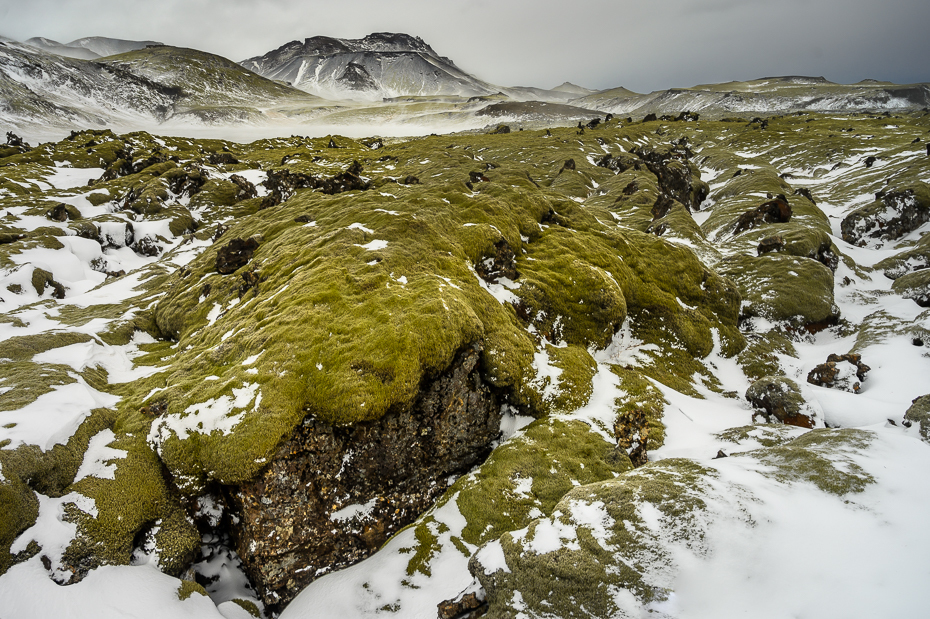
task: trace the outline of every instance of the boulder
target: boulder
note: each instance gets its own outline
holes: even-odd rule
[[[757,255],[760,256],[766,253],[777,251],[783,248],[785,244],[784,239],[779,234],[762,239],[757,246]]]
[[[861,362],[861,355],[851,353],[842,355],[830,354],[825,363],[818,365],[810,371],[807,377],[807,382],[816,385],[831,388],[839,389],[853,393],[859,393],[861,389],[861,382],[865,381],[866,375],[871,368]]]
[[[816,413],[807,403],[802,396],[800,388],[795,381],[784,377],[766,376],[752,383],[745,394],[746,399],[756,409],[763,412],[768,419],[775,419],[786,424],[806,428],[813,428],[816,424]]]
[[[785,196],[780,194],[775,198],[745,212],[738,218],[733,230],[733,234],[737,234],[760,226],[767,223],[785,223],[791,220],[792,208]]]
[[[253,236],[248,239],[236,238],[232,240],[218,250],[216,258],[216,270],[221,274],[229,274],[248,264],[260,243],[258,239]]]
[[[917,424],[917,429],[921,438],[926,442],[930,444],[930,395],[925,395],[914,399],[905,414],[904,419],[907,426]]]
[[[875,264],[875,268],[883,271],[884,275],[890,279],[897,279],[912,272],[930,268],[930,235],[924,235],[915,246],[883,260]]]
[[[892,285],[892,290],[905,298],[910,299],[922,307],[930,307],[930,269],[923,269],[902,276],[894,281]]]
[[[267,468],[255,480],[231,490],[230,498],[237,552],[267,606],[280,609],[306,585],[324,572],[353,564],[376,552],[390,536],[415,520],[445,490],[447,477],[463,473],[485,458],[500,430],[501,410],[495,396],[480,376],[480,341],[460,351],[450,367],[426,383],[416,401],[406,409],[394,411],[376,421],[338,427],[307,417],[292,437],[281,446]]]
[[[876,200],[872,204],[855,210],[845,217],[841,223],[842,239],[852,244],[862,246],[875,241],[880,245],[882,241],[896,240],[915,230],[930,220],[930,187],[924,182],[916,182],[909,186],[876,193]]]

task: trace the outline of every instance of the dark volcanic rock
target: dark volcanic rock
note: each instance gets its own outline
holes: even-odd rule
[[[295,173],[283,168],[283,170],[269,170],[267,174],[267,178],[263,183],[270,193],[268,206],[272,206],[280,204],[290,198],[298,188],[316,188],[320,182],[310,174]]]
[[[613,430],[617,443],[617,447],[626,453],[635,467],[643,466],[647,461],[647,451],[649,447],[649,432],[648,419],[645,413],[639,409],[632,409],[617,416]]]
[[[778,250],[785,246],[785,240],[779,235],[775,235],[773,236],[767,237],[761,240],[757,248],[757,255],[761,256],[763,254]]]
[[[861,388],[860,383],[864,381],[867,373],[871,368],[863,363],[859,354],[848,354],[842,355],[830,354],[826,362],[817,366],[809,372],[806,382],[825,387],[840,389],[854,393],[859,393]],[[859,381],[853,381],[854,376]]]
[[[735,225],[733,233],[736,234],[758,227],[766,223],[785,223],[790,220],[792,213],[792,209],[784,195],[779,194],[775,199],[768,201],[753,209],[748,210],[739,217]]]
[[[864,245],[867,239],[895,240],[913,231],[930,220],[930,192],[924,184],[920,183],[916,189],[911,187],[898,190],[881,192],[876,195],[876,202],[871,205],[857,209],[845,217],[841,223],[842,239],[852,244]]]
[[[461,594],[456,598],[440,602],[437,606],[439,619],[476,619],[482,616],[487,612],[488,606],[487,601],[474,592],[465,594]]]
[[[259,245],[259,239],[253,236],[248,239],[234,238],[226,245],[218,250],[216,260],[216,270],[221,274],[229,274],[248,264]]]
[[[81,217],[80,213],[77,208],[71,205],[60,203],[48,211],[47,210],[46,216],[49,220],[60,222],[64,222],[70,219],[80,219]]]
[[[803,398],[799,387],[794,381],[781,377],[768,376],[755,381],[746,392],[745,397],[754,408],[762,412],[769,418],[773,418],[786,424],[807,428],[814,428],[814,414]]]
[[[696,167],[689,161],[691,152],[685,144],[653,150],[647,150],[638,146],[633,152],[645,162],[646,166],[657,178],[662,193],[684,205],[689,211],[698,210],[701,204],[710,192],[707,184],[700,180],[700,174]]]
[[[480,343],[463,349],[446,371],[425,382],[417,399],[408,409],[392,411],[379,420],[346,427],[334,427],[308,416],[290,439],[282,445],[266,470],[256,480],[228,491],[235,516],[233,530],[238,554],[263,600],[273,609],[279,609],[311,581],[327,571],[351,565],[373,554],[389,537],[414,520],[447,488],[446,478],[464,472],[484,458],[499,430],[501,411],[495,397],[479,375]]]
[[[238,201],[257,197],[257,191],[254,185],[242,176],[234,174],[228,179],[238,187],[238,191],[235,199]]]
[[[230,165],[238,164],[239,160],[229,152],[222,152],[220,153],[212,153],[207,157],[210,164],[217,165],[221,164]]]
[[[480,277],[489,283],[497,283],[498,279],[502,277],[512,280],[516,280],[519,276],[516,270],[515,254],[505,239],[501,238],[494,245],[495,254],[480,261],[474,268]]]
[[[344,172],[319,182],[319,188],[324,194],[332,195],[353,190],[366,190],[370,188],[370,183],[362,179],[360,175],[363,170],[362,166],[356,161]]]

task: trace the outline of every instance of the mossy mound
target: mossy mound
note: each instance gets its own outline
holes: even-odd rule
[[[700,556],[713,551],[704,536],[722,503],[756,499],[720,480],[716,471],[685,459],[669,459],[650,464],[615,478],[575,488],[556,504],[550,517],[536,519],[525,528],[505,535],[487,544],[474,555],[468,567],[486,590],[489,607],[486,617],[511,619],[521,616],[593,617],[636,616],[653,604],[668,600],[674,591],[676,573],[680,566],[676,548]],[[764,465],[758,472],[781,484],[809,483],[822,492],[841,496],[862,492],[873,480],[853,459],[869,446],[871,434],[854,430],[814,430],[784,443],[786,437],[774,436],[772,442],[782,444],[733,455],[738,458],[755,461],[748,469]],[[733,526],[754,526],[748,511],[738,509],[728,513]],[[725,439],[745,440],[755,429],[736,429]]]
[[[921,437],[925,442],[930,443],[930,395],[926,395],[915,399],[912,404],[905,413],[905,420],[913,424],[917,424],[919,433]]]
[[[743,314],[748,317],[757,316],[772,321],[788,321],[805,325],[834,322],[840,314],[834,302],[833,275],[829,268],[810,258],[766,254],[759,257],[740,255],[726,258],[716,265],[719,271],[737,283],[744,300]]]
[[[892,285],[892,290],[905,298],[910,299],[922,307],[930,307],[930,269],[923,269],[902,276],[896,279]]]
[[[875,270],[881,270],[885,276],[891,279],[896,279],[911,272],[930,268],[930,234],[924,234],[915,246],[900,252],[893,256],[882,260],[874,265]]]

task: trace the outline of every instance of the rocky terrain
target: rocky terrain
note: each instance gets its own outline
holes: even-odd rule
[[[94,130],[35,146],[9,132],[0,159],[0,595],[10,616],[59,616],[79,607],[107,617],[158,608],[159,616],[633,617],[728,616],[746,612],[913,616],[930,601],[922,584],[930,536],[919,526],[930,487],[915,471],[930,465],[930,278],[930,113],[804,113],[710,121],[690,112],[638,120],[585,115],[569,125],[522,131],[502,125],[490,131],[403,139],[293,136],[245,143]],[[140,62],[153,84],[161,66],[124,55],[100,65]]]

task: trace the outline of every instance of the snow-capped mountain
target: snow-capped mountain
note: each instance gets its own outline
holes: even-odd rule
[[[750,81],[695,86],[691,88],[676,88],[644,94],[635,93],[624,88],[612,89],[573,99],[571,104],[612,113],[635,116],[649,113],[664,114],[676,114],[684,110],[721,115],[729,113],[781,113],[805,110],[818,111],[838,111],[920,108],[930,105],[930,84],[899,85],[871,80],[849,85],[833,83],[821,77],[785,76],[764,78]]]
[[[285,81],[302,90],[328,99],[348,99],[372,101],[401,96],[455,95],[468,97],[495,94],[499,88],[462,71],[448,58],[440,56],[420,38],[404,34],[375,33],[360,39],[341,39],[319,36],[307,39],[303,43],[294,41],[264,55],[242,61],[242,66],[270,79]]]

